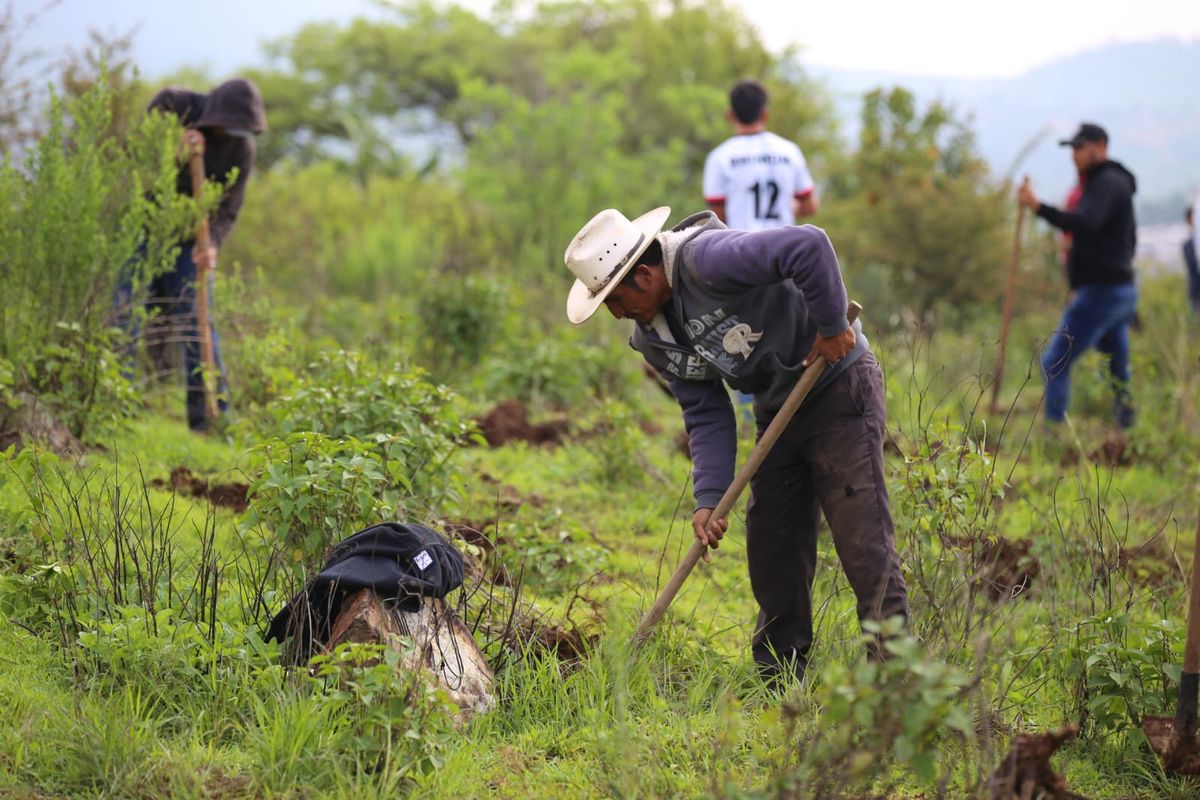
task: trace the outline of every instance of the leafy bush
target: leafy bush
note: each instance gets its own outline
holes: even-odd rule
[[[121,140],[112,126],[113,105],[109,83],[104,74],[91,88],[69,101],[52,98],[46,134],[27,152],[23,165],[6,159],[0,163],[0,285],[4,285],[4,301],[0,306],[0,357],[16,368],[18,384],[38,391],[42,380],[48,380],[63,407],[71,411],[73,432],[82,433],[95,414],[109,416],[112,407],[100,401],[112,385],[109,352],[114,342],[107,328],[114,287],[121,269],[133,270],[138,283],[169,264],[174,246],[197,218],[194,201],[175,194],[177,131],[175,123],[158,115],[145,116]],[[61,362],[65,349],[76,351],[64,375],[34,374],[33,365]],[[131,261],[140,244],[145,248],[145,259]]]
[[[495,281],[478,277],[471,277],[461,280],[453,279],[433,283],[421,293],[417,305],[418,317],[421,322],[420,340],[423,344],[425,361],[437,375],[449,380],[465,368],[477,365],[499,337],[503,315],[504,293],[502,287]]]
[[[339,713],[348,750],[366,770],[383,772],[391,782],[399,783],[413,775],[432,772],[442,765],[442,756],[450,743],[453,704],[431,675],[421,670],[401,669],[399,663],[404,654],[386,645],[344,643],[329,653],[315,656],[311,664],[314,676],[332,687],[322,695],[322,702],[331,706]]]
[[[605,553],[582,527],[565,519],[557,519],[558,525],[530,525],[514,523],[505,526],[498,542],[498,551],[512,572],[520,572],[529,584],[547,595],[562,595],[576,588],[604,567],[607,559]]]
[[[478,436],[473,424],[463,413],[457,396],[446,387],[430,385],[421,371],[397,368],[390,372],[353,351],[325,352],[309,366],[303,382],[293,391],[269,404],[267,417],[259,421],[261,429],[282,433],[315,432],[331,439],[352,438],[367,444],[401,498],[418,499],[430,507],[455,496],[461,476],[451,456]]]
[[[859,147],[844,169],[837,170],[825,199],[821,224],[827,227],[845,262],[867,270],[868,281],[855,288],[868,308],[881,309],[876,324],[887,322],[882,313],[894,314],[899,297],[919,322],[927,322],[935,311],[961,308],[994,301],[998,296],[1013,205],[1007,199],[1007,188],[991,178],[986,164],[977,152],[972,131],[945,106],[936,102],[921,110],[913,94],[902,88],[867,92],[863,102]]]
[[[582,405],[597,397],[631,398],[634,386],[640,378],[637,356],[625,347],[604,346],[582,342],[567,336],[533,336],[535,344],[522,350],[520,358],[496,358],[487,362],[483,370],[482,381],[486,395],[495,398],[516,398],[535,410],[547,408],[567,408]]]
[[[972,689],[969,675],[929,654],[917,640],[899,632],[895,619],[882,624],[865,623],[868,632],[891,634],[886,641],[887,661],[860,660],[855,666],[831,661],[822,672],[813,697],[821,711],[820,729],[811,741],[794,741],[800,708],[792,703],[770,715],[783,719],[784,738],[775,757],[778,771],[772,784],[786,796],[802,787],[806,797],[858,796],[860,792],[878,788],[877,780],[888,778],[894,765],[904,766],[927,784],[938,778],[939,767],[937,755],[945,748],[945,740],[972,736],[974,726],[966,708],[966,694]],[[799,763],[795,767],[779,769],[778,765],[798,757]]]
[[[36,352],[24,366],[24,381],[40,400],[61,411],[60,418],[71,431],[79,435],[89,432],[103,431],[121,420],[131,417],[140,406],[141,398],[126,373],[117,351],[123,336],[117,329],[107,328],[99,330],[89,336],[78,322],[60,322],[55,325],[55,335]]]
[[[297,432],[282,438],[267,441],[252,450],[252,456],[260,461],[259,474],[249,487],[250,508],[243,520],[245,528],[265,524],[279,536],[291,562],[310,570],[319,564],[329,547],[359,529],[389,516],[385,496],[389,481],[382,461],[369,445],[351,437],[334,439],[319,433]]]
[[[1181,640],[1182,626],[1163,619],[1146,621],[1128,613],[1116,613],[1084,619],[1072,626],[1067,641],[1057,646],[1053,663],[1060,665],[1067,685],[1073,688],[1071,716],[1084,722],[1084,732],[1102,735],[1140,726],[1142,715],[1167,713],[1177,699],[1177,687],[1181,670],[1171,648]]]

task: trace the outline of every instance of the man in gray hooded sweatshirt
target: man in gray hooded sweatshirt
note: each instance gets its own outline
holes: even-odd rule
[[[712,212],[697,213],[663,232],[669,209],[659,208],[631,221],[611,208],[595,216],[569,244],[565,261],[577,278],[568,300],[568,319],[579,325],[603,303],[614,317],[636,321],[631,344],[666,380],[681,408],[691,447],[696,508],[692,522],[696,538],[715,550],[727,529],[727,519],[711,519],[711,512],[734,475],[737,427],[726,385],[755,397],[755,416],[760,437],[805,368],[820,353],[831,364],[752,479],[747,514],[747,552],[752,589],[760,610],[751,649],[764,677],[802,676],[813,640],[811,592],[816,568],[816,541],[822,513],[829,524],[837,553],[855,593],[859,620],[908,619],[907,592],[895,546],[883,465],[884,398],[882,374],[858,323],[847,322],[848,301],[836,256],[826,233],[811,225],[752,232],[728,230]]]
[[[196,325],[195,306],[197,267],[208,269],[210,282],[220,247],[232,229],[244,200],[246,185],[256,157],[255,136],[268,129],[262,97],[255,84],[247,79],[237,78],[222,83],[206,94],[175,88],[162,89],[149,103],[148,110],[174,115],[185,129],[197,132],[204,139],[204,168],[206,181],[224,184],[224,191],[219,204],[210,217],[211,248],[206,252],[197,251],[193,238],[183,242],[173,269],[154,277],[149,287],[148,305],[171,317],[176,336],[183,344],[184,365],[187,379],[186,410],[189,427],[195,431],[207,430],[198,330]],[[219,371],[218,389],[220,411],[225,411],[227,390],[218,337],[214,328],[211,333],[215,360]],[[191,174],[185,162],[177,176],[176,187],[179,194],[192,195]],[[117,291],[117,304],[126,309],[132,301],[132,276],[127,276]]]

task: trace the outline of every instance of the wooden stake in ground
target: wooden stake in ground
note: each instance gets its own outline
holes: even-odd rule
[[[1002,312],[1001,328],[997,358],[994,374],[990,411],[993,415],[998,412],[998,398],[1002,383],[1005,360],[1006,343],[1010,325],[1015,292],[1016,277],[1020,259],[1025,208],[1018,205],[1018,210],[1011,257]],[[1030,178],[1025,177],[1022,185],[1028,185]]]
[[[710,519],[717,520],[727,517],[740,495],[819,378],[827,365],[826,360],[819,355],[804,372],[756,445],[745,463],[723,495],[710,515]],[[633,640],[635,646],[647,638],[664,614],[695,565],[704,555],[707,545],[695,540],[653,605],[640,622]],[[862,307],[857,303],[852,301],[846,315],[851,325],[858,317]]]
[[[217,375],[208,305],[208,276],[207,255],[211,249],[211,239],[208,220],[206,215],[198,224],[193,249],[193,260],[196,265],[196,280],[195,285],[197,326],[200,339],[205,416],[210,421],[219,415],[214,384]],[[192,184],[193,197],[199,202],[203,196],[205,178],[204,163],[204,137],[199,131],[189,130],[185,134]],[[205,254],[205,259],[196,259],[197,252]]]

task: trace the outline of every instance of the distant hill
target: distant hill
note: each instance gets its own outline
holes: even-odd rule
[[[1006,174],[1024,145],[1048,125],[1052,130],[1019,169],[1031,175],[1040,194],[1056,200],[1064,196],[1072,181],[1069,155],[1055,143],[1068,135],[1082,119],[1104,124],[1110,135],[1112,156],[1126,164],[1139,178],[1139,210],[1144,222],[1176,222],[1185,203],[1200,187],[1200,42],[1160,41],[1112,45],[1055,61],[1015,78],[975,80],[811,68],[812,75],[825,81],[833,91],[849,138],[857,138],[860,94],[875,87],[901,85],[924,100],[940,99],[973,116],[980,150],[998,174]]]

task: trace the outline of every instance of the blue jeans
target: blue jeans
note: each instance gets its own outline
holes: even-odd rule
[[[200,340],[196,316],[195,299],[196,267],[192,257],[193,242],[181,244],[181,250],[172,269],[154,278],[149,285],[145,305],[148,310],[158,310],[170,318],[171,327],[182,346],[187,385],[186,394],[186,413],[189,427],[197,431],[207,427],[205,409]],[[118,323],[134,344],[141,333],[135,316],[128,313],[133,303],[133,283],[136,261],[144,258],[144,248],[140,247],[135,259],[122,274],[115,291],[114,306],[118,311]],[[225,369],[221,358],[219,338],[209,316],[215,363],[219,373],[217,389],[219,411],[227,411],[227,386]],[[210,272],[208,279],[209,311],[213,309],[213,276]]]
[[[1045,399],[1045,415],[1047,422],[1056,423],[1064,419],[1069,403],[1071,366],[1087,349],[1094,348],[1109,356],[1109,367],[1116,395],[1114,410],[1117,423],[1122,428],[1129,428],[1134,421],[1128,386],[1130,378],[1129,357],[1129,326],[1136,310],[1138,294],[1136,284],[1130,283],[1116,286],[1086,286],[1079,288],[1065,310],[1059,326],[1052,335],[1042,354],[1041,365],[1046,386]]]

